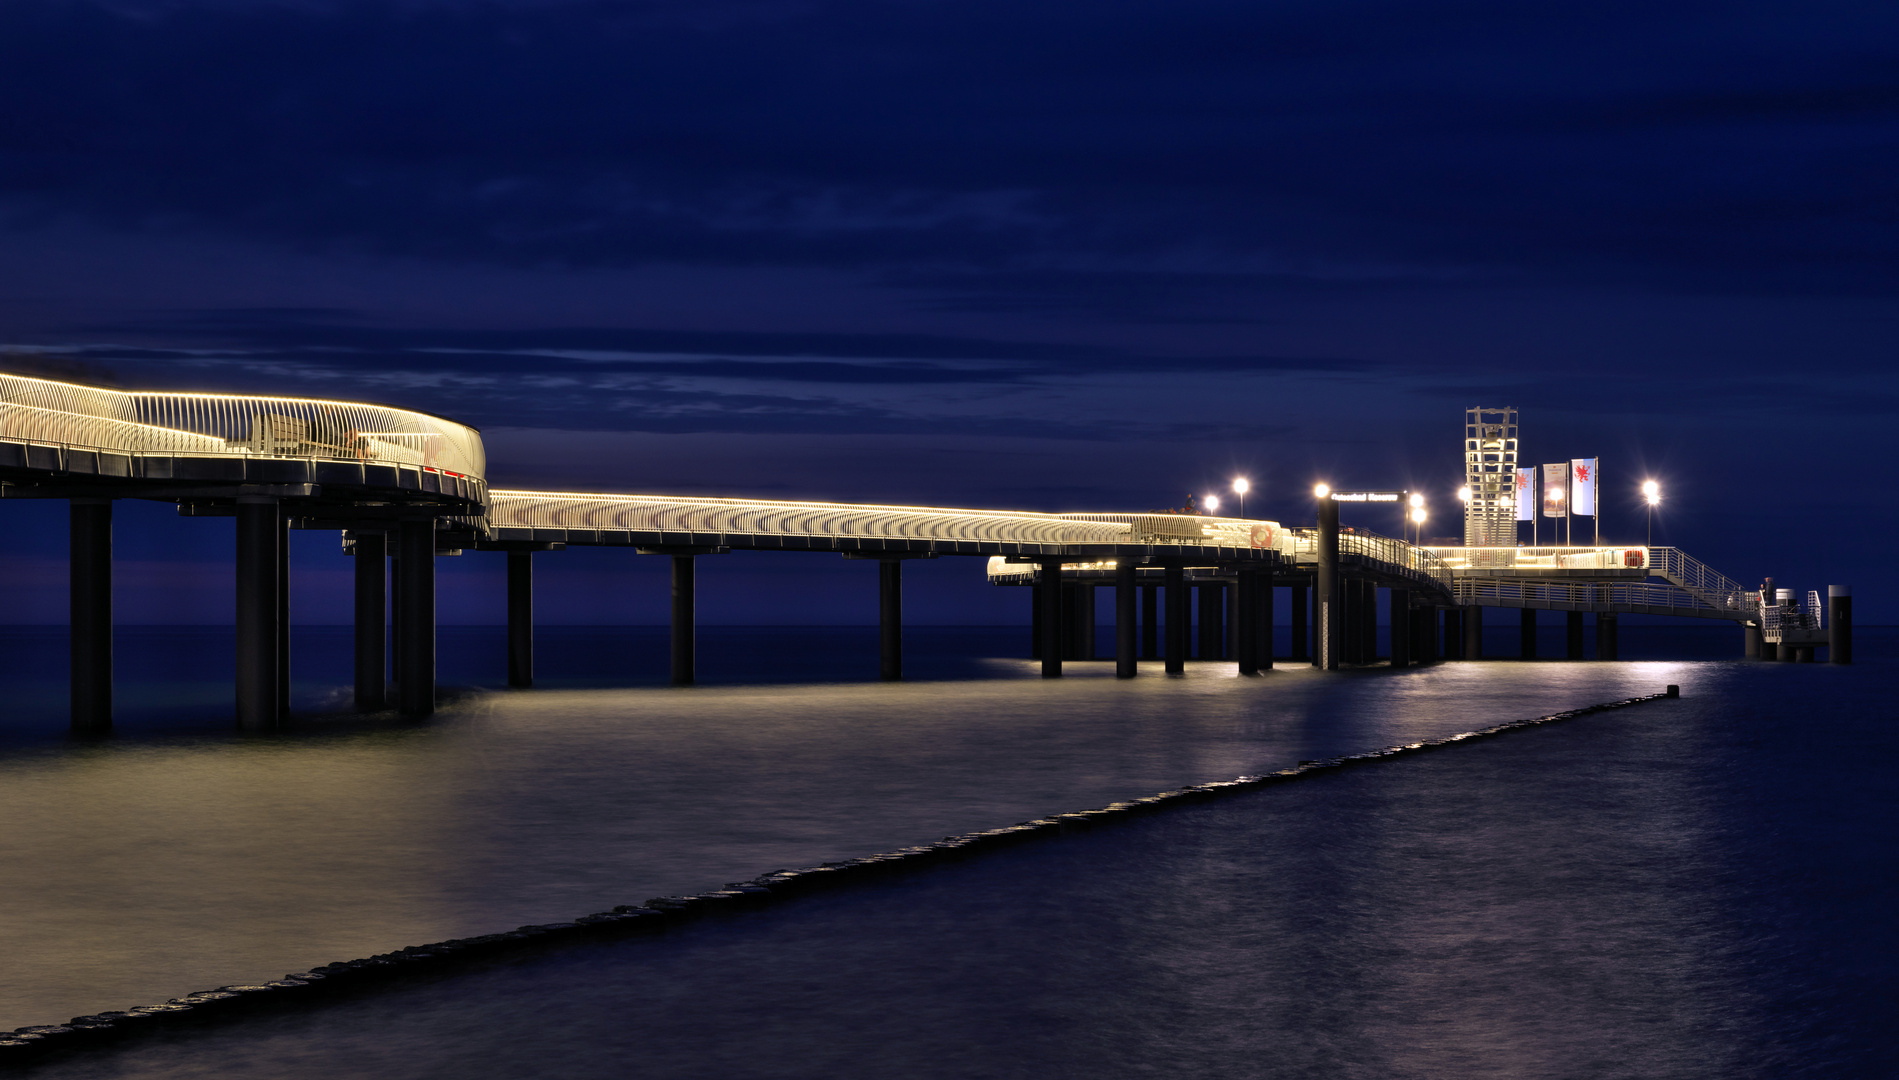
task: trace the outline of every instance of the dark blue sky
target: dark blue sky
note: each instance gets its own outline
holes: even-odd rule
[[[472,421],[487,433],[495,484],[1065,509],[1159,508],[1245,471],[1262,490],[1248,509],[1307,521],[1310,482],[1428,488],[1449,525],[1464,405],[1517,404],[1532,461],[1601,455],[1612,538],[1641,537],[1635,483],[1651,473],[1668,489],[1658,533],[1742,580],[1857,586],[1863,622],[1899,617],[1890,565],[1899,324],[1899,20],[1875,4],[1491,4],[1114,2],[368,3],[13,0],[0,20],[0,341],[107,373],[126,386],[277,389],[402,403]],[[121,511],[121,608],[128,621],[227,620],[229,523],[171,520],[163,507]],[[874,585],[853,608],[860,568],[831,559],[738,557],[706,564],[707,621],[871,621]],[[622,553],[576,553],[548,562],[542,606],[549,621],[660,621],[657,567]],[[63,619],[62,515],[9,503],[20,622]],[[950,560],[914,573],[916,622],[1014,620],[1027,608],[981,587],[978,563]],[[333,537],[300,537],[298,611],[340,622]],[[458,561],[450,620],[499,617],[492,556]]]

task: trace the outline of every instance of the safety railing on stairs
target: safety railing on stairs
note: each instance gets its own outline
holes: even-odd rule
[[[1691,591],[1670,583],[1626,581],[1530,581],[1513,579],[1459,577],[1454,584],[1458,604],[1576,611],[1638,609],[1692,617],[1740,619],[1747,616],[1741,610],[1711,606]]]
[[[1750,593],[1739,584],[1676,548],[1658,547],[1650,549],[1651,573],[1690,592],[1709,606],[1728,611],[1747,611],[1758,607],[1758,597],[1755,593],[1750,603]]]
[[[119,391],[0,373],[0,438],[127,453],[254,456],[390,463],[422,466],[481,480],[485,474],[485,452],[476,429],[427,414],[392,407],[323,400],[245,395]]]

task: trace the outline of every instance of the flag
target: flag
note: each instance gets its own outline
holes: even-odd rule
[[[1536,496],[1535,467],[1515,469],[1515,521],[1522,522],[1534,520]]]
[[[1571,477],[1570,512],[1577,515],[1592,516],[1597,515],[1597,458],[1571,460]]]
[[[1543,464],[1543,516],[1549,518],[1562,518],[1567,516],[1567,494],[1569,467],[1567,463]]]

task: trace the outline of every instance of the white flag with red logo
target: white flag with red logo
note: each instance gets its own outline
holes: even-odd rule
[[[1533,467],[1515,469],[1515,520],[1521,522],[1534,520],[1536,497],[1535,474],[1537,470]]]
[[[1597,458],[1573,459],[1570,464],[1571,478],[1570,512],[1577,515],[1592,516],[1597,515]]]

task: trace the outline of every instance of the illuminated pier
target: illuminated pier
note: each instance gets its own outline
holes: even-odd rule
[[[1823,612],[1816,592],[1801,603],[1786,589],[1747,590],[1671,547],[1429,547],[1340,526],[1340,505],[1399,502],[1400,493],[1315,490],[1316,527],[1287,528],[1275,521],[1179,514],[1076,514],[603,493],[489,491],[483,442],[475,428],[418,411],[338,401],[250,395],[129,392],[0,374],[0,498],[68,499],[71,507],[72,727],[83,734],[109,731],[112,711],[111,504],[120,497],[174,502],[182,516],[236,519],[236,720],[243,729],[271,730],[286,718],[290,678],[287,529],[338,529],[355,560],[356,704],[365,711],[385,708],[391,681],[402,714],[425,716],[435,705],[435,557],[470,550],[506,553],[509,685],[533,684],[533,555],[581,546],[621,547],[672,559],[672,681],[693,682],[695,564],[700,557],[761,550],[827,553],[877,564],[882,677],[901,679],[902,562],[916,558],[986,557],[990,582],[1033,588],[1034,648],[1045,676],[1060,676],[1065,660],[1095,658],[1095,589],[1114,588],[1116,675],[1132,677],[1145,657],[1178,674],[1188,661],[1190,611],[1198,606],[1197,659],[1233,661],[1244,676],[1273,668],[1274,589],[1287,588],[1292,617],[1292,660],[1326,669],[1382,663],[1396,669],[1451,656],[1480,659],[1482,610],[1498,606],[1522,611],[1525,657],[1533,656],[1536,610],[1568,612],[1570,659],[1582,658],[1582,615],[1596,614],[1599,659],[1615,658],[1615,616],[1625,612],[1733,620],[1745,626],[1748,654],[1810,660],[1819,645],[1838,663],[1850,662],[1851,593],[1835,585]],[[1498,420],[1466,465],[1477,470],[1477,539],[1503,536],[1505,468],[1515,469],[1515,409],[1479,421]],[[1376,656],[1379,590],[1390,613],[1389,656]],[[385,638],[384,605],[392,594],[394,612]],[[1156,632],[1165,589],[1165,642]],[[384,670],[391,637],[395,671]]]

